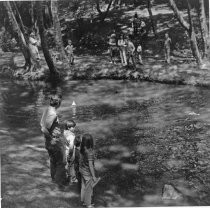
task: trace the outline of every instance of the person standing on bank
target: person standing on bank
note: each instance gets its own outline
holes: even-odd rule
[[[56,110],[60,107],[61,102],[61,98],[57,95],[52,95],[50,98],[50,105],[44,112],[40,123],[41,127],[41,130],[44,135],[45,139],[45,147],[47,150],[49,155],[50,161],[50,170],[52,181],[57,183],[60,187],[62,187],[67,184],[67,179],[65,167],[66,162],[65,145],[65,141],[62,136],[58,118]]]
[[[143,65],[142,56],[142,47],[140,43],[137,48],[138,59],[140,64]]]
[[[117,43],[115,30],[113,30],[113,32],[110,36],[108,44],[109,44],[109,48],[110,60],[111,63],[115,64],[115,62],[114,58],[117,48],[117,44],[115,43]]]
[[[133,43],[128,36],[128,38],[126,41],[127,48],[126,46],[127,54],[127,64],[129,67],[130,58],[132,61],[132,63],[135,70],[136,68],[135,61],[134,57],[135,47]]]
[[[138,17],[137,12],[135,12],[132,23],[133,33],[133,34],[135,37],[138,33],[139,25],[139,21]]]
[[[74,63],[74,55],[73,50],[74,52],[74,46],[73,48],[72,41],[70,40],[68,40],[68,44],[65,48],[65,50],[69,60],[69,64],[73,65]]]
[[[165,35],[164,48],[165,60],[169,65],[170,63],[170,52],[171,42],[171,38],[170,38],[168,33],[166,33]]]
[[[123,66],[127,65],[126,52],[126,44],[123,34],[119,37],[121,38],[118,40],[118,45],[120,53],[121,62]]]

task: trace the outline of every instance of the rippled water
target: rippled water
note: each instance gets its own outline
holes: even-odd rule
[[[96,167],[102,179],[96,190],[96,204],[103,206],[153,206],[176,205],[210,205],[209,196],[210,181],[209,172],[210,146],[209,142],[210,110],[210,90],[188,86],[178,86],[141,82],[109,81],[105,80],[97,81],[71,81],[59,84],[54,84],[15,82],[7,80],[0,80],[0,116],[2,152],[2,188],[5,193],[10,193],[12,183],[7,181],[7,177],[10,172],[9,168],[13,168],[19,175],[23,169],[16,167],[19,159],[13,160],[15,154],[20,156],[19,146],[32,145],[37,148],[43,148],[43,141],[39,126],[40,117],[44,108],[48,103],[48,95],[54,91],[62,92],[63,100],[59,113],[61,121],[72,118],[72,110],[71,105],[74,100],[77,105],[75,121],[77,122],[77,130],[81,132],[90,132],[95,139],[97,158]],[[162,200],[162,189],[165,184],[171,184],[179,190],[184,197],[180,200]],[[39,172],[48,170],[47,164],[43,162],[34,169],[30,165],[27,170],[34,171],[34,178],[39,177]],[[30,162],[34,159],[47,157],[46,152],[30,156],[25,153],[24,157],[30,157]],[[6,165],[12,159],[10,167]],[[45,177],[49,179],[48,171]]]

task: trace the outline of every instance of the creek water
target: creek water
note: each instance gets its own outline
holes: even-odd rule
[[[62,92],[63,98],[61,106],[58,110],[61,122],[73,118],[77,124],[77,132],[83,133],[87,132],[93,135],[95,142],[97,173],[103,178],[96,187],[95,200],[99,206],[154,206],[177,205],[210,205],[209,195],[210,185],[209,167],[210,151],[209,137],[210,117],[210,90],[191,86],[177,86],[143,82],[113,81],[104,80],[96,81],[71,81],[60,83],[48,84],[40,82],[34,83],[1,79],[0,86],[0,110],[2,173],[2,196],[15,197],[19,194],[24,194],[24,190],[34,190],[28,187],[31,181],[25,179],[13,182],[8,177],[19,177],[23,173],[33,174],[34,183],[42,178],[50,181],[49,168],[46,162],[40,162],[48,159],[44,146],[44,141],[41,134],[39,124],[43,110],[48,103],[48,95],[56,91]],[[172,184],[182,196],[181,198],[164,200],[162,196],[164,184]],[[73,116],[71,104],[74,100],[76,104],[76,115]],[[21,186],[22,192],[13,192],[15,184]],[[37,201],[38,191],[32,200]],[[28,152],[24,152],[27,147],[33,148]],[[5,204],[9,204],[9,197],[5,202]],[[36,154],[39,149],[43,150]],[[34,203],[29,206],[34,207]],[[36,161],[37,165],[32,162]]]

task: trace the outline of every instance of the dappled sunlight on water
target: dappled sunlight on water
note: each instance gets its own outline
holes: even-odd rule
[[[209,141],[210,131],[210,118],[209,113],[210,93],[208,89],[197,88],[190,86],[177,86],[140,82],[110,81],[105,80],[97,81],[71,81],[57,85],[44,84],[39,83],[31,85],[23,82],[14,82],[3,80],[0,85],[0,108],[0,114],[2,154],[2,191],[5,205],[14,207],[14,200],[21,207],[37,207],[44,203],[49,203],[48,207],[60,207],[79,206],[79,196],[74,186],[70,188],[68,192],[61,192],[50,180],[48,155],[44,147],[44,141],[40,131],[39,123],[43,110],[48,104],[48,97],[51,92],[62,91],[63,97],[62,105],[59,111],[60,122],[73,117],[71,104],[74,100],[77,105],[75,118],[78,133],[90,132],[94,137],[96,148],[96,168],[98,173],[102,178],[101,182],[96,186],[95,202],[97,206],[156,206],[179,205],[209,205],[210,181],[209,175],[210,145]],[[166,201],[162,199],[162,191],[164,184],[173,184],[183,195],[183,199]]]

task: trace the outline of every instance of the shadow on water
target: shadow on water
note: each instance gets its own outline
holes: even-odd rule
[[[44,142],[39,127],[39,122],[43,109],[48,103],[48,94],[61,91],[63,95],[63,101],[59,112],[61,121],[72,118],[71,104],[74,100],[77,105],[76,119],[78,131],[91,133],[95,137],[96,149],[96,169],[102,179],[96,188],[95,201],[97,206],[153,206],[176,205],[209,205],[209,161],[210,157],[208,137],[210,133],[209,128],[210,120],[208,114],[210,110],[208,106],[210,90],[185,86],[172,86],[150,83],[134,83],[122,81],[73,81],[55,85],[39,83],[34,84],[18,83],[2,80],[1,85],[1,98],[0,123],[3,134],[1,135],[2,147],[1,155],[2,161],[2,184],[3,202],[4,206],[23,207],[39,207],[41,203],[49,207],[60,207],[79,206],[79,195],[71,185],[68,192],[63,192],[57,189],[55,185],[51,183],[49,175],[49,166],[47,153],[44,148]],[[161,198],[164,184],[173,184],[183,195],[182,200],[172,200],[166,201]]]

